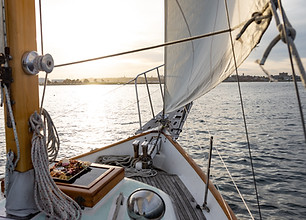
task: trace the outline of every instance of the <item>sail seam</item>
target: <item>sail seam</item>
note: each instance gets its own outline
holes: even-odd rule
[[[187,27],[188,32],[190,37],[192,36],[189,24],[188,23],[185,15],[179,2],[177,1],[179,0],[176,0],[178,6],[183,17],[185,23]],[[190,41],[192,48],[192,63],[191,72],[193,72],[194,66],[195,59],[194,61],[195,50],[193,41]],[[188,83],[189,85],[191,78],[190,80],[191,74],[189,74],[188,81],[187,85]],[[187,87],[188,92],[189,91],[189,87]]]
[[[214,39],[212,36],[211,40],[210,51],[210,73],[212,73],[212,56],[213,46]],[[215,19],[213,27],[213,31],[215,31],[218,15],[219,7],[219,0],[218,1],[216,11]],[[211,74],[210,80],[212,81],[213,79],[213,74]]]

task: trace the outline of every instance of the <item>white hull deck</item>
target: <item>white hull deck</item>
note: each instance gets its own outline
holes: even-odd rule
[[[172,197],[172,201],[179,203],[175,204],[177,209],[181,209],[185,202],[185,207],[181,210],[193,210],[184,215],[182,214],[178,215],[179,219],[228,219],[236,219],[232,211],[211,182],[209,185],[209,189],[207,202],[210,212],[202,211],[204,215],[200,215],[196,207],[197,204],[202,205],[204,200],[206,176],[196,164],[180,146],[177,142],[173,141],[171,137],[162,133],[160,136],[161,140],[161,144],[159,152],[153,157],[153,164],[154,168],[164,171],[168,176],[165,175],[160,178],[156,177],[148,177],[144,178],[140,177],[132,177],[135,179],[155,187],[160,188],[170,195]],[[134,152],[132,143],[136,140],[139,140],[141,144],[144,140],[148,141],[153,137],[158,137],[158,132],[149,132],[137,135],[112,145],[99,149],[74,158],[76,159],[84,161],[96,162],[99,157],[103,155],[128,155],[133,156]],[[168,190],[171,186],[171,180],[175,184],[182,184],[183,186],[179,187],[172,192]],[[185,193],[185,197],[189,197],[189,201],[182,199]],[[167,178],[169,182],[164,182]],[[177,192],[183,190],[187,192]],[[180,197],[181,201],[177,201]],[[160,181],[159,183],[155,181]]]
[[[82,212],[82,219],[112,219],[115,211],[117,198],[120,193],[123,193],[123,204],[120,208],[116,219],[129,219],[127,212],[127,200],[130,194],[139,188],[153,190],[163,198],[166,206],[166,211],[163,219],[219,219],[237,219],[232,211],[223,199],[212,183],[209,184],[209,189],[207,202],[210,212],[204,211],[198,208],[197,205],[202,205],[204,200],[205,186],[206,176],[195,163],[179,145],[178,143],[173,141],[170,136],[160,133],[161,143],[159,151],[153,158],[153,167],[158,173],[156,176],[148,177],[135,176],[130,178],[125,177],[120,181],[109,191],[105,194],[101,200],[91,208],[86,206]],[[132,137],[112,145],[92,151],[74,158],[80,160],[95,163],[100,156],[115,155],[127,155],[134,156],[134,151],[132,143],[136,140],[141,142],[146,141],[158,136],[158,132],[146,132]],[[1,216],[5,218],[5,201],[0,202]],[[45,219],[44,214],[39,214],[32,219]]]

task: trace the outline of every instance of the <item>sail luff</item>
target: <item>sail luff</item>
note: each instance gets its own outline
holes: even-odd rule
[[[166,74],[165,81],[165,108],[167,112],[173,111],[198,98],[215,87],[234,71],[235,68],[232,56],[229,34],[223,34],[218,35],[166,47],[165,58],[165,70]],[[198,0],[184,1],[168,0],[166,23],[167,23],[166,36],[167,41],[173,41],[188,37],[216,31],[228,28],[225,10],[224,1],[202,1]],[[265,15],[271,12],[265,10],[268,0],[260,0],[256,1],[246,0],[234,0],[229,2],[230,19],[233,27],[232,34],[235,37],[240,31],[245,23],[257,12]],[[239,40],[235,40],[235,50],[237,53],[237,62],[238,66],[244,61],[251,51],[258,43],[263,33],[269,24],[270,18],[262,20],[260,24],[254,22],[250,24]]]

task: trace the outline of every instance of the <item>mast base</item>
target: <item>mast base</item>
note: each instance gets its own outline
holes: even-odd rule
[[[37,208],[34,197],[34,170],[32,169],[26,172],[22,172],[14,171],[10,176],[7,192],[6,199],[6,205],[5,205],[7,216],[14,216],[22,219],[31,215],[36,215],[39,211]]]

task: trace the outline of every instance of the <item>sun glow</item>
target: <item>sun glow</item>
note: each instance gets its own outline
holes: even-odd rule
[[[159,0],[141,0],[123,1],[115,0],[111,1],[97,0],[84,1],[76,0],[51,0],[53,1],[42,0],[43,40],[44,52],[52,55],[55,61],[55,65],[91,58],[112,54],[162,43],[164,36],[163,31],[164,27],[163,22],[163,1]],[[50,78],[62,78],[63,73],[68,78],[85,78],[89,75],[92,77],[110,77],[122,75],[135,75],[144,70],[159,65],[163,63],[163,48],[146,52],[98,61],[61,68],[55,68],[54,72],[50,75]],[[38,43],[38,51],[40,51],[39,11],[37,11]],[[125,68],[132,68],[129,73]]]
[[[164,0],[114,0],[110,1],[102,0],[90,0],[86,1],[76,0],[42,0],[43,35],[44,49],[44,53],[49,53],[53,56],[56,65],[71,62],[108,55],[163,43],[164,41]],[[65,67],[57,68],[48,76],[52,79],[67,78],[75,79],[117,77],[122,76],[134,76],[148,69],[155,67],[164,63],[163,56],[163,48],[154,49],[154,50],[97,61]],[[302,58],[306,58],[305,35],[305,25],[306,21],[302,19],[306,6],[306,1],[302,0],[283,0],[283,4],[291,23],[297,31],[297,36],[295,40],[296,45]],[[252,75],[264,75],[260,68],[254,64],[255,60],[260,59],[264,51],[270,42],[278,33],[273,22],[263,37],[259,46],[252,52],[250,56],[242,66],[240,73],[244,73]],[[288,56],[286,49],[286,45],[280,42],[272,51],[268,61],[272,64],[271,74],[277,74],[280,72],[286,71],[280,63],[284,63]],[[41,52],[40,45],[39,8],[38,0],[36,0],[37,14],[37,29],[38,51]]]

